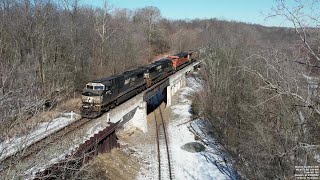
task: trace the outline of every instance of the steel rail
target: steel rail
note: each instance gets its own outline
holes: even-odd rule
[[[172,179],[172,174],[171,165],[169,149],[168,138],[166,129],[166,125],[164,121],[161,109],[161,107],[159,107],[160,114],[163,128],[165,140],[167,153],[167,157],[168,161],[169,169],[170,180]]]
[[[162,176],[161,157],[160,140],[160,130],[163,129],[164,139],[165,144],[166,148],[166,153],[167,157],[166,157],[168,161],[168,165],[169,169],[168,168],[169,174],[169,179],[172,180],[172,172],[169,149],[168,138],[165,124],[162,113],[161,108],[161,107],[155,108],[154,104],[151,106],[153,107],[153,111],[156,128],[156,132],[157,140],[156,138],[157,143],[158,159],[158,166],[159,176],[158,174],[159,180],[160,180]],[[156,110],[159,108],[160,114],[160,123],[157,121]]]

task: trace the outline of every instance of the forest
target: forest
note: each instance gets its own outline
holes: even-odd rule
[[[79,98],[83,87],[90,80],[117,74],[153,61],[162,55],[188,50],[196,50],[200,52],[198,58],[205,61],[200,74],[205,89],[194,95],[193,110],[196,116],[208,120],[211,125],[207,128],[232,158],[239,174],[245,179],[289,179],[294,175],[294,165],[318,165],[320,160],[320,115],[318,91],[320,51],[319,46],[319,19],[317,15],[312,14],[305,20],[306,9],[318,4],[299,2],[298,8],[286,6],[285,1],[278,1],[275,9],[270,10],[272,16],[281,16],[294,25],[290,28],[278,27],[266,27],[261,25],[215,19],[171,20],[162,17],[159,9],[151,6],[133,10],[116,8],[105,2],[102,8],[97,8],[81,5],[78,0],[63,0],[59,1],[41,0],[1,0],[0,5],[0,124],[1,142],[18,128],[21,134],[31,128],[23,125],[32,117],[56,107],[63,101],[73,98]]]

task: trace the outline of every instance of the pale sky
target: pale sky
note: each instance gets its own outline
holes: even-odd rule
[[[271,12],[271,8],[276,5],[276,0],[109,0],[108,2],[115,8],[127,8],[132,10],[143,7],[148,6],[154,6],[159,8],[163,17],[170,19],[175,19],[216,18],[226,20],[240,21],[243,22],[259,24],[267,26],[290,26],[289,22],[284,22],[283,19],[277,18],[270,19],[266,19],[267,14]],[[96,7],[102,6],[104,0],[82,0],[81,3],[86,4]]]

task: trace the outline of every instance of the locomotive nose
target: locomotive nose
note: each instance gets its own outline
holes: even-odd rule
[[[149,72],[145,72],[147,73],[144,73],[144,78],[149,78],[150,76]]]

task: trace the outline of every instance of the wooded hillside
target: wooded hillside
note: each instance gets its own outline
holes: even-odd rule
[[[23,129],[23,124],[28,118],[53,106],[57,97],[67,98],[71,96],[77,97],[86,83],[90,80],[112,75],[140,66],[154,60],[155,56],[173,53],[191,49],[201,50],[199,58],[206,60],[201,73],[205,89],[196,95],[195,106],[198,110],[198,115],[210,121],[212,125],[211,129],[219,142],[234,159],[237,169],[242,176],[249,179],[288,178],[292,177],[295,165],[317,164],[315,156],[319,155],[319,135],[320,129],[318,87],[319,41],[317,28],[307,29],[299,23],[298,15],[290,14],[290,9],[281,8],[281,2],[275,15],[286,15],[294,24],[296,28],[265,27],[260,25],[223,21],[217,19],[169,20],[162,17],[160,11],[155,7],[149,7],[133,10],[112,8],[106,2],[102,8],[94,8],[80,5],[78,0],[58,1],[5,0],[0,2],[0,124],[0,132],[4,138],[11,128],[19,124]]]

